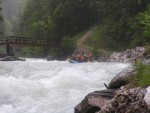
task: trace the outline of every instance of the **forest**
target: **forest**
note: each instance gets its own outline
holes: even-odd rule
[[[109,51],[118,51],[123,50],[127,48],[132,48],[138,46],[148,46],[150,42],[150,0],[91,0],[27,0],[23,4],[24,10],[15,20],[14,18],[13,27],[13,35],[20,36],[40,38],[48,39],[50,43],[54,46],[49,49],[46,47],[41,48],[25,47],[21,49],[22,53],[27,53],[39,55],[44,54],[52,54],[58,56],[62,56],[70,53],[76,48],[72,44],[66,45],[64,44],[69,42],[76,43],[76,38],[74,38],[76,35],[86,31],[95,26],[98,26],[99,29],[97,29],[99,34],[95,36],[97,38],[91,38],[86,42],[90,46],[94,46],[94,49],[98,49],[100,48]]]

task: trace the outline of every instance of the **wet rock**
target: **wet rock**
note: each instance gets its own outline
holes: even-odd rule
[[[13,56],[5,56],[7,57],[0,58],[0,61],[25,61],[25,59],[23,58],[21,58]]]
[[[146,48],[142,47],[137,47],[134,49],[127,49],[126,51],[118,52],[114,52],[107,60],[107,62],[128,62],[132,63],[136,61],[138,59],[144,58],[143,57],[143,56],[146,50]]]
[[[113,78],[109,84],[109,88],[111,89],[120,88],[120,87],[128,84],[129,82],[129,78],[137,73],[136,72],[136,71],[134,67],[133,66],[129,66],[129,67],[118,74]]]
[[[54,56],[50,55],[48,56],[47,56],[46,60],[49,61],[56,60],[56,58]]]
[[[7,56],[5,57],[0,59],[0,61],[15,61],[15,57],[14,57],[10,56],[12,57],[8,56],[10,57]]]
[[[103,106],[101,110],[98,112],[96,113],[150,113],[150,110],[149,110],[147,105],[145,101],[144,100],[144,96],[146,92],[146,90],[141,88],[128,89],[124,88],[122,89],[117,91],[115,97]]]
[[[94,113],[98,111],[100,111],[100,110],[104,104],[108,102],[108,101],[114,97],[114,92],[117,90],[109,89],[108,90],[96,91],[92,93],[91,93],[84,98],[81,102],[82,103],[80,103],[76,106],[74,110],[75,110],[75,113]]]

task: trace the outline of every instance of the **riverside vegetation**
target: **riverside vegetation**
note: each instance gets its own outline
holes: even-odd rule
[[[137,72],[137,74],[135,74],[132,78],[131,76],[131,80],[129,81],[131,81],[130,86],[133,87],[148,87],[150,84],[150,79],[148,79],[150,76],[150,64],[148,63],[144,63],[140,61],[138,61],[134,64],[135,66],[135,68]],[[150,54],[150,46],[147,46],[146,50],[144,54],[144,56],[149,56]]]
[[[131,83],[129,84],[133,87],[148,87],[150,84],[150,78],[149,80],[150,76],[150,64],[145,64],[139,61],[135,64],[135,65],[137,72],[138,73],[131,78]]]
[[[26,0],[26,2],[23,1],[11,0],[11,6],[17,2],[24,4],[24,11],[21,10],[20,15],[9,15],[9,18],[5,16],[4,27],[5,35],[11,35],[11,34],[19,36],[23,36],[41,38],[49,39],[50,42],[56,46],[49,49],[46,47],[41,48],[29,47],[21,47],[16,49],[18,53],[25,54],[29,56],[41,56],[44,54],[50,54],[56,56],[61,56],[72,53],[74,47],[68,45],[67,47],[63,45],[65,42],[70,41],[75,43],[82,35],[92,29],[92,34],[87,39],[84,43],[86,47],[87,47],[97,54],[99,55],[106,54],[113,51],[118,51],[123,50],[127,48],[133,48],[137,46],[144,46],[149,44],[150,40],[150,10],[149,6],[150,2],[149,0],[115,0],[111,1],[103,0],[46,0]],[[8,4],[7,1],[3,0],[4,3]],[[16,10],[10,9],[12,11]],[[6,7],[11,8],[13,7]]]

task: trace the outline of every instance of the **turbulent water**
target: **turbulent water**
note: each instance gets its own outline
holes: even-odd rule
[[[55,61],[49,62],[42,60],[29,59],[25,62],[0,62],[0,113],[72,113],[74,112],[73,108],[89,93],[93,91],[98,90],[104,89],[103,83],[108,83],[117,73],[126,68],[130,64],[112,63],[91,63],[71,64],[67,62],[63,62]]]

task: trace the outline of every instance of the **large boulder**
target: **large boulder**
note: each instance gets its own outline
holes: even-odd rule
[[[74,110],[75,110],[75,113],[94,113],[98,111],[100,111],[100,110],[103,106],[105,104],[111,99],[114,97],[114,92],[117,90],[109,89],[108,90],[96,91],[92,93],[91,93],[84,98],[81,102],[82,103],[80,103],[76,106]]]
[[[132,63],[136,61],[138,59],[144,58],[143,57],[146,50],[146,48],[144,47],[137,47],[134,49],[127,49],[126,51],[118,52],[114,52],[107,60],[107,62],[128,62]]]
[[[120,87],[128,84],[129,82],[129,78],[137,73],[136,72],[136,71],[134,67],[133,66],[129,66],[129,67],[118,74],[113,78],[109,84],[109,88],[112,89],[120,88]]]
[[[117,91],[115,96],[112,100],[105,104],[99,112],[96,113],[150,113],[150,110],[149,110],[147,105],[145,101],[144,102],[144,98],[146,91],[146,90],[141,88],[127,89],[125,88]]]

